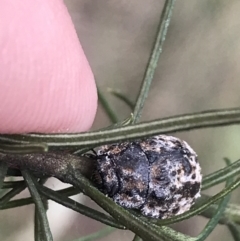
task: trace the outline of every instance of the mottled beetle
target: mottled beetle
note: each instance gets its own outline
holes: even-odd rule
[[[97,170],[95,174],[95,180],[100,190],[114,200],[118,204],[126,208],[135,209],[140,210],[143,215],[149,216],[155,218],[166,218],[183,213],[189,209],[200,195],[201,184],[202,178],[200,165],[197,160],[197,156],[193,149],[185,142],[175,137],[163,135],[159,135],[147,139],[104,146],[100,147],[97,153]]]

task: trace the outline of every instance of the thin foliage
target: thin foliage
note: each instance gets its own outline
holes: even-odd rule
[[[204,177],[203,182],[203,189],[207,189],[225,181],[227,186],[219,193],[211,197],[204,195],[190,211],[169,219],[156,221],[142,216],[138,213],[123,209],[98,190],[86,176],[86,169],[83,174],[77,167],[78,160],[77,155],[84,153],[97,145],[140,138],[156,134],[190,130],[236,124],[240,124],[240,109],[236,108],[221,110],[215,110],[170,117],[153,121],[138,124],[150,88],[167,33],[175,0],[166,0],[163,8],[155,41],[145,72],[135,105],[124,94],[111,90],[113,94],[129,106],[133,113],[127,120],[119,122],[118,117],[103,94],[98,90],[100,102],[113,125],[108,128],[93,132],[74,134],[52,134],[0,135],[0,186],[1,190],[0,209],[9,209],[31,204],[35,204],[34,232],[35,240],[49,241],[53,240],[47,217],[47,200],[52,200],[64,206],[92,219],[110,226],[98,232],[78,239],[79,240],[96,240],[116,229],[130,229],[135,235],[133,241],[147,240],[152,241],[204,241],[218,224],[227,225],[234,239],[239,240],[240,209],[238,205],[229,204],[229,194],[240,185],[240,178],[233,179],[240,174],[240,159],[224,168]],[[210,219],[198,237],[190,237],[165,226],[189,218],[196,215],[201,215]],[[41,167],[36,164],[31,165],[30,161],[39,154],[58,149],[62,156],[61,162],[54,158],[49,162],[41,163]],[[46,178],[40,178],[42,174],[56,177],[61,181],[72,184],[72,187],[56,191],[50,189],[44,186]],[[88,196],[107,212],[107,214],[92,209],[71,199],[70,196],[78,194],[81,192]],[[13,167],[18,167],[21,171],[24,181],[4,181],[5,176],[10,174],[14,177]],[[27,187],[32,197],[11,200]],[[64,154],[64,150],[71,151],[76,156],[72,159]],[[53,159],[56,165],[51,167]]]

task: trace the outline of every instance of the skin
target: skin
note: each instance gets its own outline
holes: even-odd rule
[[[81,46],[70,17],[66,8],[61,0],[4,0],[0,2],[0,20],[1,24],[0,35],[0,133],[27,133],[31,132],[50,133],[73,132],[80,132],[88,130],[92,125],[96,113],[97,103],[97,95],[95,82],[91,69]]]

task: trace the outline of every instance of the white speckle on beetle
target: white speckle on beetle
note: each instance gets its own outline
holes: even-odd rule
[[[200,195],[201,184],[202,180],[201,169],[197,159],[197,155],[191,147],[185,142],[175,137],[162,135],[152,137],[135,141],[103,146],[99,150],[97,154],[97,168],[96,175],[99,175],[96,181],[99,189],[120,205],[126,208],[137,209],[144,215],[156,218],[166,218],[183,213],[189,210],[196,200]]]

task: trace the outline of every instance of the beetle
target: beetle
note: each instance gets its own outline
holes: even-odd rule
[[[94,175],[94,179],[99,189],[118,204],[125,208],[134,209],[138,210],[144,215],[149,217],[162,219],[171,217],[188,211],[200,195],[201,185],[202,180],[201,169],[195,151],[184,141],[172,136],[162,135],[158,135],[145,139],[102,146],[97,152],[97,167]]]

